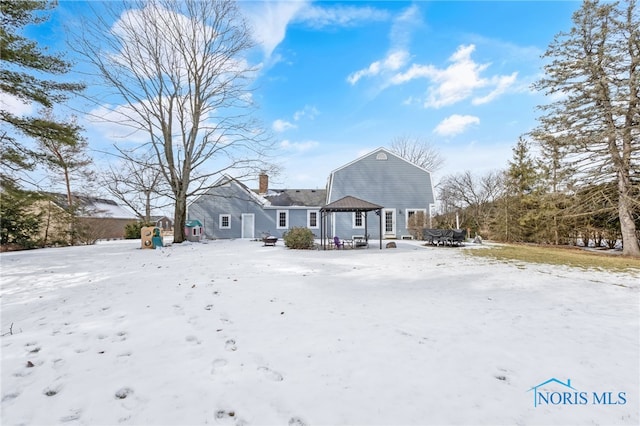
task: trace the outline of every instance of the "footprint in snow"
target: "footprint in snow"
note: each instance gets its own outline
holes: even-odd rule
[[[228,361],[224,359],[218,358],[220,359],[215,359],[212,364],[211,374],[213,375],[216,374],[223,368],[228,364]]]
[[[199,345],[201,342],[197,337],[192,335],[189,335],[185,337],[185,340],[188,342],[194,343]]]
[[[60,418],[60,422],[64,422],[63,423],[75,421],[80,419],[82,410],[78,409],[76,410],[72,410],[71,414],[64,416]]]
[[[215,414],[215,419],[217,424],[233,424],[236,426],[244,426],[248,424],[242,419],[238,417],[236,412],[232,410],[218,410]]]
[[[54,396],[58,394],[61,390],[61,386],[49,386],[43,390],[43,394],[50,397],[50,396]]]
[[[237,349],[236,343],[235,340],[231,339],[230,339],[225,342],[225,349],[229,351],[236,351]]]
[[[298,417],[293,417],[289,420],[288,425],[289,426],[306,426],[306,424],[303,420]]]
[[[124,399],[128,397],[129,395],[133,393],[133,391],[131,388],[127,387],[124,387],[116,391],[115,396],[115,398],[120,399]]]
[[[17,398],[20,394],[17,390],[16,392],[11,392],[3,395],[1,401],[3,402]]]
[[[258,367],[258,370],[262,372],[267,379],[274,381],[283,381],[283,378],[284,379],[282,375],[276,371],[272,370],[267,367]]]

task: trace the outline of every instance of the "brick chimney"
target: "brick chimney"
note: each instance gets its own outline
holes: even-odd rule
[[[266,194],[268,190],[268,175],[264,172],[259,175],[259,194]]]

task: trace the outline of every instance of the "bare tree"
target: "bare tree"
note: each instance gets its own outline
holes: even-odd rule
[[[225,0],[132,0],[120,4],[106,2],[101,4],[104,8],[90,22],[86,22],[73,45],[92,64],[115,96],[106,115],[106,119],[131,127],[134,132],[146,132],[163,176],[169,185],[174,203],[174,242],[184,242],[187,198],[207,189],[214,177],[224,172],[231,172],[238,178],[257,175],[257,171],[270,168],[266,163],[273,143],[258,122],[254,119],[250,83],[255,71],[242,56],[253,46],[248,27],[234,2]]]
[[[115,165],[110,165],[108,170],[104,172],[103,177],[104,186],[111,194],[134,211],[137,216],[147,222],[151,222],[151,212],[153,208],[167,207],[166,197],[170,190],[162,174],[161,168],[157,166],[156,155],[152,152],[140,154],[135,151],[120,151],[120,161]]]
[[[445,161],[440,152],[425,139],[418,137],[405,136],[395,137],[391,142],[390,150],[403,158],[429,171],[434,172],[441,168]]]
[[[486,231],[491,214],[491,205],[501,194],[504,183],[504,174],[500,172],[489,172],[481,176],[475,176],[469,171],[445,176],[438,185],[441,205],[444,214],[460,211],[467,211],[472,216],[463,221],[480,233]]]
[[[533,86],[555,97],[552,103],[541,107],[544,114],[540,118],[540,125],[536,132],[539,139],[549,135],[558,136],[553,142],[559,143],[566,154],[564,159],[584,181],[593,184],[617,183],[618,195],[617,205],[623,244],[623,254],[640,257],[640,246],[637,238],[634,217],[640,214],[638,198],[640,179],[638,172],[640,168],[640,13],[636,0],[617,3],[586,0],[573,16],[573,28],[567,33],[557,34],[544,56],[551,60],[545,67],[545,76]]]

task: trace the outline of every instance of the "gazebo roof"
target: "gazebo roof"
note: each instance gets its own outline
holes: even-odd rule
[[[321,211],[326,212],[349,212],[360,211],[364,212],[368,211],[379,210],[384,207],[357,198],[352,196],[346,196],[326,205],[321,208]]]

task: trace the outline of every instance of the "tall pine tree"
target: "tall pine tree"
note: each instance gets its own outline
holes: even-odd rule
[[[544,56],[550,60],[545,67],[545,76],[533,86],[555,97],[552,102],[541,107],[543,112],[537,134],[558,136],[567,159],[579,178],[585,183],[596,185],[615,184],[618,194],[616,201],[624,254],[632,256],[640,256],[640,247],[635,223],[640,215],[639,189],[640,185],[640,89],[640,10],[636,0],[621,2],[602,2],[595,0],[586,0],[573,16],[573,28],[567,33],[557,34]]]
[[[50,108],[66,100],[72,94],[80,91],[85,87],[81,84],[60,82],[40,77],[44,75],[61,76],[70,71],[71,64],[55,55],[46,54],[46,49],[21,34],[27,25],[40,23],[48,19],[47,12],[56,6],[55,2],[42,1],[9,1],[1,0],[0,8],[0,95],[18,100],[27,104]],[[32,211],[31,206],[37,198],[32,192],[24,190],[21,184],[29,180],[27,173],[33,169],[39,157],[25,140],[53,140],[74,146],[80,138],[79,127],[71,123],[59,122],[43,116],[20,116],[3,104],[0,110],[0,207],[2,219],[2,244],[16,243],[22,245],[30,245],[28,236],[34,234],[37,229],[38,217]]]

